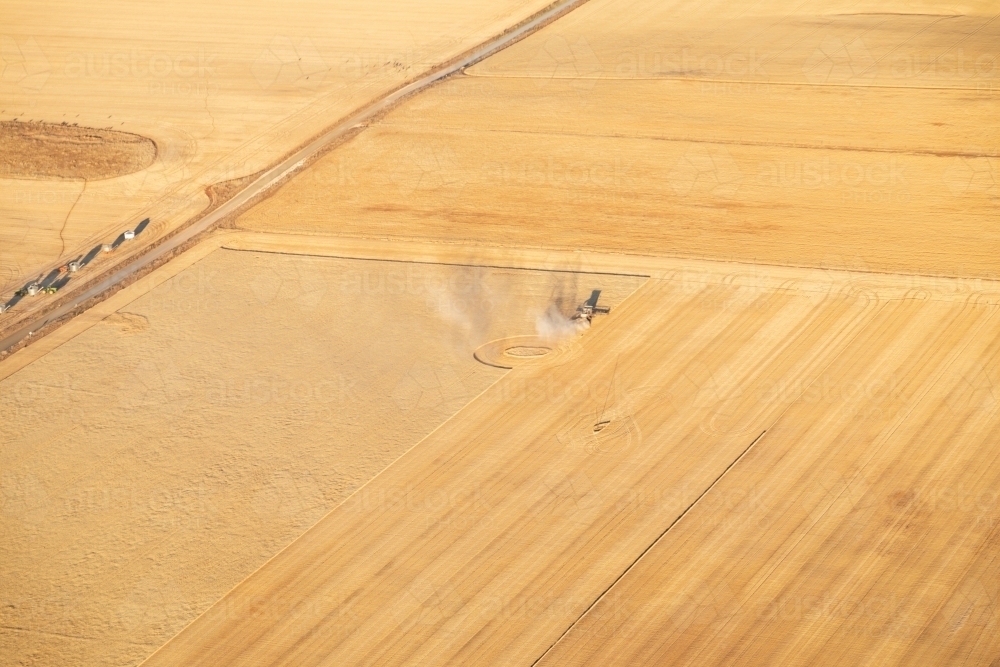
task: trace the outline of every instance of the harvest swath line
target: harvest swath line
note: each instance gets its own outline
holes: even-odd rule
[[[362,124],[390,108],[405,98],[417,93],[509,46],[588,1],[586,0],[560,0],[541,12],[504,33],[485,42],[449,63],[445,64],[362,108],[280,162],[266,170],[257,178],[231,198],[190,225],[97,283],[83,290],[62,305],[24,325],[0,341],[0,352],[9,349],[42,328],[68,314],[88,300],[98,296],[123,280],[180,247],[224,218],[301,169],[307,161]]]
[[[657,538],[650,543],[636,558],[605,590],[601,592],[577,619],[565,629],[563,633],[532,663],[531,667],[535,667],[604,597],[640,562],[642,558],[662,540],[672,528],[692,510],[704,496],[708,494],[723,478],[763,437],[767,433],[766,429],[749,444],[718,476],[710,485],[703,490],[699,496],[678,515]]]
[[[645,140],[678,143],[801,149],[901,155],[944,157],[989,158],[997,156],[995,151],[981,150],[943,150],[864,147],[838,144],[820,144],[797,142],[760,141],[659,135],[645,134],[602,133],[522,129],[486,129],[482,131],[498,134],[567,137],[581,137],[605,139]],[[462,129],[459,127],[448,127],[447,129]],[[881,272],[897,274],[901,272]],[[803,266],[799,268],[810,268]]]
[[[858,83],[807,82],[791,81],[758,81],[742,79],[720,78],[690,79],[678,76],[633,76],[618,78],[604,78],[597,76],[573,76],[522,74],[494,73],[467,73],[464,75],[477,78],[518,79],[522,80],[543,79],[557,81],[601,80],[608,82],[663,81],[673,81],[689,83],[712,84],[722,83],[801,88],[856,88],[884,90],[925,90],[948,91],[970,91],[979,92],[979,88],[959,86],[901,85]]]

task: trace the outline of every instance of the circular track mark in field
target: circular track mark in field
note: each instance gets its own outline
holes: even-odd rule
[[[623,454],[639,446],[642,440],[642,434],[637,421],[622,405],[597,415],[589,415],[580,419],[572,426],[557,435],[557,439],[565,446],[593,455],[610,454]]]
[[[549,353],[551,349],[546,347],[532,346],[519,346],[508,347],[503,353],[508,356],[529,358],[532,357],[539,357]]]
[[[40,122],[0,121],[0,178],[29,179],[35,180],[60,179],[99,180],[130,174],[149,167],[157,158],[157,146],[151,139],[134,134],[119,131]]]
[[[553,349],[543,338],[535,335],[526,335],[499,339],[484,344],[475,351],[474,356],[480,362],[497,368],[510,369],[552,353]]]

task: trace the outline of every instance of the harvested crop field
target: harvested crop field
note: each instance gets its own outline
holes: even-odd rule
[[[135,665],[280,549],[501,376],[503,371],[474,361],[472,351],[487,340],[535,331],[535,318],[557,297],[576,304],[598,288],[609,305],[617,305],[643,278],[289,256],[222,249],[215,252],[122,307],[49,354],[0,381],[0,420],[6,425],[0,515],[3,607],[0,611],[0,664],[15,664],[31,654],[35,664]]]
[[[187,212],[214,206],[197,241],[148,274],[0,360],[0,561],[0,663],[163,666],[456,665],[943,665],[997,667],[1000,654],[1000,267],[998,263],[1000,15],[986,0],[763,0],[743,4],[589,0],[468,67],[357,122],[351,111],[512,26],[542,4],[400,6],[295,5],[281,11],[250,4],[233,24],[231,8],[140,9],[136,22],[157,20],[191,42],[158,41],[148,53],[180,54],[210,44],[218,92],[156,104],[120,103],[126,117],[85,124],[136,133],[166,148],[146,171],[93,182],[17,180],[78,186],[72,207],[44,226],[31,218],[61,203],[21,198],[0,246],[0,280],[17,281],[88,236],[73,227],[87,213],[111,214],[101,187],[165,168],[161,182],[142,187]],[[100,45],[125,24],[101,26],[100,37],[45,29],[26,6],[12,13],[48,55],[55,40]],[[92,272],[131,262],[182,217],[157,213],[139,241],[93,260]],[[57,296],[22,297],[0,322],[20,325]],[[343,126],[336,145],[288,155],[303,138]],[[61,56],[87,71],[98,45]],[[38,90],[14,101],[47,108]],[[102,77],[70,84],[100,94]],[[36,47],[14,37],[25,63]]]
[[[976,305],[955,281],[948,290],[927,286],[919,299],[904,283],[786,272],[754,277],[749,268],[666,266],[596,329],[583,334],[576,354],[512,371],[231,592],[145,664],[531,664],[545,654],[541,664],[707,664],[772,664],[843,664],[878,654],[880,664],[945,664],[959,654],[988,659],[998,649],[993,599],[997,572],[992,550],[1000,514],[990,465],[1000,454],[992,436],[1000,415],[993,391],[998,293]],[[795,601],[852,601],[852,611],[779,619],[768,616],[785,596]],[[959,488],[978,505],[943,506]]]
[[[727,8],[674,2],[594,0],[547,28],[405,104],[239,221],[245,229],[555,248],[572,248],[884,272],[996,278],[997,229],[982,222],[1000,213],[1000,63],[996,54],[1000,25],[986,4],[966,7],[967,14],[889,4],[877,11],[859,13],[855,3],[755,3]]]

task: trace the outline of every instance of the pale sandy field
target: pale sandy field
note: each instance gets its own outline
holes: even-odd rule
[[[16,286],[101,242],[108,242],[143,218],[153,218],[146,240],[183,222],[208,205],[203,189],[210,184],[255,173],[358,107],[532,15],[547,4],[537,0],[508,0],[486,4],[445,1],[402,4],[395,2],[300,2],[292,4],[183,2],[160,5],[116,1],[101,4],[99,16],[91,5],[56,0],[6,3],[0,37],[0,120],[42,121],[121,130],[153,139],[158,146],[158,158],[150,167],[129,175],[99,180],[63,179],[0,179],[0,295],[6,300]]]
[[[993,4],[903,3],[748,3],[744,4],[594,0],[541,31],[404,105],[239,221],[246,229],[345,234],[362,237],[416,238],[523,247],[578,248],[860,270],[983,277],[997,276],[997,230],[984,222],[1000,214],[1000,48],[1000,25]]]
[[[602,300],[613,306],[644,281],[639,278],[291,256],[224,250],[216,251],[40,359],[0,381],[0,412],[5,444],[0,451],[0,562],[0,663],[7,665],[132,665],[141,660],[385,466],[504,374],[472,359],[476,346],[499,337],[535,333],[535,317],[557,298],[575,305],[603,288]]]

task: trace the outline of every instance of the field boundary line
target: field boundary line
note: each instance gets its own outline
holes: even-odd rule
[[[682,271],[686,280],[696,282],[698,276],[703,276],[706,283],[737,277],[754,281],[759,287],[782,287],[789,281],[796,281],[796,290],[828,292],[832,286],[846,287],[859,286],[886,299],[916,298],[910,293],[915,289],[929,292],[923,298],[941,297],[945,301],[967,300],[971,294],[986,293],[1000,305],[1000,281],[990,279],[821,268],[809,266],[772,264],[690,256],[642,255],[608,251],[555,248],[477,245],[459,241],[447,242],[411,239],[383,239],[316,234],[292,234],[240,230],[230,235],[224,247],[228,249],[283,254],[423,263],[441,263],[482,266],[486,261],[498,267],[539,270],[571,270],[577,272],[635,275],[666,279]]]
[[[576,620],[571,623],[555,641],[532,663],[530,667],[535,667],[615,586],[620,581],[640,562],[642,558],[658,544],[674,526],[678,524],[698,503],[701,499],[711,491],[736,464],[745,457],[767,432],[766,428],[743,450],[687,508],[671,522],[665,530],[643,550],[627,568],[617,576],[611,584],[602,592],[598,596]]]
[[[587,138],[638,141],[650,141],[685,144],[701,144],[727,146],[740,146],[802,150],[900,155],[922,157],[994,158],[1000,156],[1000,152],[983,150],[936,150],[916,148],[882,148],[875,146],[853,146],[842,144],[831,144],[827,145],[792,142],[745,140],[645,134],[598,133],[575,132],[567,130],[533,130],[502,128],[489,128],[478,131],[484,133],[505,134],[530,136]],[[460,131],[464,128],[456,126],[443,128],[454,131]]]
[[[33,344],[21,348],[0,363],[0,382],[101,322],[107,317],[191,267],[220,248],[225,240],[224,234],[207,239],[133,283],[127,286],[71,319]]]
[[[775,81],[728,79],[721,78],[711,79],[695,79],[678,76],[637,76],[633,77],[607,76],[550,76],[546,75],[466,72],[465,75],[478,78],[491,79],[534,80],[540,79],[563,81],[576,81],[587,80],[607,82],[666,81],[703,84],[729,84],[764,87],[771,86],[823,88],[842,88],[888,90],[918,90],[972,92],[981,92],[979,88],[958,86],[904,85],[833,83],[814,83],[806,81]]]
[[[64,323],[32,344],[20,348],[0,362],[0,382],[79,335],[113,313],[187,269],[217,250],[305,256],[334,259],[462,266],[502,269],[632,276],[705,285],[740,281],[763,290],[788,289],[790,280],[797,290],[822,294],[858,286],[884,300],[924,298],[955,302],[980,294],[989,299],[984,305],[1000,306],[1000,282],[968,278],[942,278],[748,263],[698,258],[660,257],[607,252],[534,248],[513,248],[421,241],[368,239],[334,236],[280,234],[234,230],[217,230],[184,252]],[[910,294],[915,290],[927,290],[931,293],[922,297]]]

